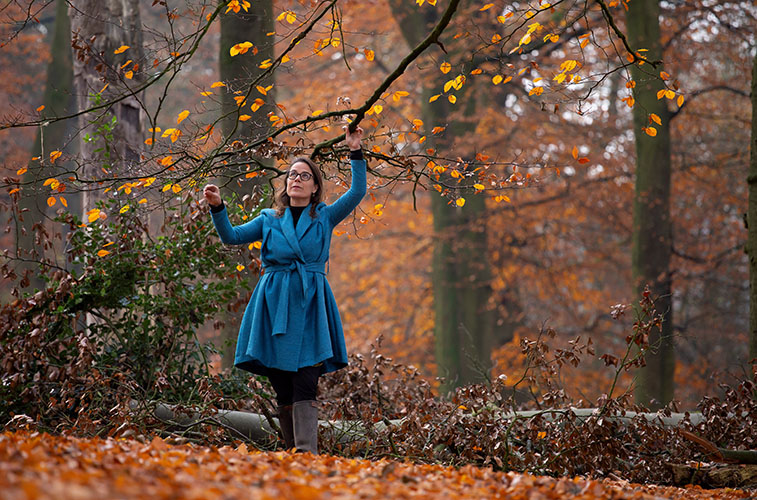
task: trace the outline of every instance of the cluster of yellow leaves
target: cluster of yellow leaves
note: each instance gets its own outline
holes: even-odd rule
[[[251,42],[247,41],[239,43],[233,45],[230,49],[230,56],[233,57],[240,54],[245,54],[248,50],[253,49],[253,53],[256,53],[254,46]]]
[[[249,1],[245,0],[230,0],[227,6],[225,13],[233,10],[234,13],[239,13],[242,8],[246,13],[248,10],[251,5]]]
[[[289,24],[293,24],[296,20],[297,18],[296,13],[290,10],[285,10],[277,17],[277,21],[280,21],[285,19]]]
[[[707,490],[635,485],[624,481],[540,477],[527,474],[495,472],[489,468],[463,467],[458,468],[385,460],[372,461],[331,456],[250,450],[245,444],[217,448],[185,444],[172,444],[158,437],[144,443],[128,439],[79,438],[26,432],[6,432],[0,435],[0,463],[4,464],[0,487],[8,498],[40,499],[75,498],[83,500],[160,498],[221,499],[278,498],[296,499],[359,498],[367,499],[410,498],[478,499],[483,498],[564,498],[578,495],[588,499],[617,498],[676,497],[720,499],[744,498],[748,492],[736,490]]]

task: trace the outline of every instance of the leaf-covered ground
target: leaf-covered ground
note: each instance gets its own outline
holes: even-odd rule
[[[0,435],[0,499],[176,499],[315,499],[380,498],[447,499],[470,498],[480,499],[557,498],[749,498],[751,492],[731,489],[709,490],[638,485],[620,481],[538,477],[525,474],[503,473],[471,467],[454,468],[386,460],[372,461],[279,452],[250,451],[245,446],[220,448],[169,444],[158,437],[145,444],[136,440],[89,439],[24,432],[7,432]]]

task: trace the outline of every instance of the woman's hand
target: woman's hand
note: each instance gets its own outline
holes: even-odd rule
[[[345,131],[345,139],[344,139],[350,150],[354,151],[361,149],[361,140],[363,136],[363,129],[358,126],[355,131],[351,133],[348,126],[344,126],[343,128]]]
[[[204,187],[203,192],[205,199],[209,205],[214,207],[222,204],[223,203],[220,195],[220,191],[218,187],[212,184],[209,184]]]

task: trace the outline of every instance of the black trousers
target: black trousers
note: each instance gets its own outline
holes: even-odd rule
[[[313,400],[317,400],[317,390],[318,380],[321,371],[320,367],[313,366],[301,368],[296,372],[273,369],[268,373],[268,377],[276,393],[277,402],[279,406],[287,406],[299,401]]]

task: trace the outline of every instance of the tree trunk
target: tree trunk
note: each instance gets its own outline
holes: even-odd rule
[[[274,109],[275,88],[268,90],[265,96],[255,89],[246,103],[242,106],[238,106],[235,96],[246,95],[250,86],[264,70],[258,68],[261,61],[274,58],[274,37],[266,35],[274,31],[273,0],[261,0],[252,3],[248,12],[241,10],[237,13],[229,12],[221,17],[221,32],[219,52],[219,67],[221,78],[228,86],[222,98],[222,131],[225,139],[247,142],[255,140],[267,133],[271,126],[266,114]],[[230,368],[234,366],[235,344],[241,317],[228,309],[221,319],[224,325],[220,333],[219,341],[222,354],[222,368]],[[232,177],[231,182],[219,179],[219,183],[227,186],[238,201],[260,184],[254,180],[248,181],[243,185],[239,180],[244,179],[244,167],[223,173]],[[246,41],[252,42],[254,48],[232,57],[229,50],[235,45]],[[266,88],[275,82],[272,74],[254,85]],[[251,110],[252,103],[259,98],[266,103],[255,112]],[[238,121],[239,114],[247,114],[254,117],[246,121]],[[272,165],[271,160],[258,159],[262,164]],[[252,276],[252,284],[253,288],[257,281],[257,276]]]
[[[749,358],[753,362],[757,357],[757,56],[756,54],[753,63],[751,92],[752,116],[750,165],[748,177],[748,183],[749,197],[747,219],[748,232],[747,251],[749,258],[750,280],[750,319]]]
[[[61,206],[58,201],[51,209],[47,204],[47,198],[52,195],[50,188],[43,186],[44,181],[67,169],[62,158],[50,166],[47,160],[51,151],[60,150],[70,154],[72,148],[67,148],[67,133],[71,126],[71,121],[52,121],[38,129],[30,157],[39,157],[39,161],[32,161],[24,178],[24,183],[29,183],[19,201],[20,216],[18,222],[17,249],[28,252],[31,259],[40,260],[45,256],[45,250],[36,242],[34,225],[45,226],[48,218]],[[72,91],[72,60],[70,44],[70,25],[65,1],[57,0],[54,25],[50,39],[50,47],[51,59],[48,65],[44,98],[44,109],[39,113],[42,117],[51,119],[67,114],[71,109]],[[40,289],[45,284],[37,272],[33,272],[38,266],[31,264],[22,268],[30,269],[30,287]],[[62,193],[68,203],[68,210],[73,213],[78,213],[77,193]],[[50,228],[47,233],[51,235],[54,229]],[[63,266],[65,262],[56,262]],[[62,255],[62,251],[55,254]]]
[[[74,67],[74,88],[77,99],[77,110],[84,110],[97,102],[106,103],[115,97],[120,97],[144,81],[143,65],[144,61],[141,20],[138,0],[72,0],[69,7],[75,56]],[[102,174],[102,169],[109,171],[113,169],[121,174],[137,166],[143,141],[141,95],[130,95],[107,107],[94,118],[90,116],[80,118],[82,168],[81,175],[83,180],[90,183]],[[97,199],[95,184],[85,187],[82,203],[84,212],[93,208]],[[104,133],[97,132],[98,127],[109,128],[113,138],[106,138]],[[113,54],[120,46],[129,46],[127,50],[119,54]],[[126,71],[134,70],[132,78],[126,78]],[[121,68],[128,60],[134,61],[129,65]],[[133,64],[140,64],[135,71]]]
[[[649,285],[654,299],[656,311],[664,316],[661,329],[652,331],[649,340],[650,348],[646,355],[646,367],[639,370],[635,396],[637,402],[656,410],[673,399],[674,356],[673,343],[673,320],[670,264],[672,248],[670,209],[671,164],[669,117],[666,99],[657,99],[657,91],[662,87],[658,75],[662,68],[645,64],[632,66],[631,73],[636,83],[634,94],[636,103],[633,109],[634,132],[636,141],[636,184],[634,202],[633,228],[632,271],[635,297],[640,297],[645,285]],[[644,56],[653,62],[662,59],[659,19],[659,0],[635,0],[629,3],[628,20],[628,39],[633,49],[645,48]],[[649,136],[642,128],[651,126],[657,129],[656,137]],[[662,126],[649,120],[652,112],[661,118]]]
[[[462,208],[432,190],[431,207],[434,223],[434,245],[432,265],[432,285],[434,296],[435,326],[435,351],[439,375],[445,379],[442,391],[448,391],[458,387],[486,381],[490,375],[492,342],[494,322],[491,304],[491,273],[487,247],[487,232],[482,216],[485,210],[485,199],[468,188],[459,192],[467,201]],[[475,153],[475,146],[453,141],[472,133],[476,120],[451,120],[455,107],[442,98],[433,103],[427,102],[433,92],[431,87],[424,87],[422,103],[422,118],[427,139],[423,146],[436,148],[442,156],[472,158]],[[419,8],[415,4],[391,0],[392,11],[408,44],[414,46],[419,44],[436,20],[437,12],[431,5]],[[468,118],[475,116],[478,104],[477,99],[484,97],[487,93],[474,94],[472,81],[468,80],[462,90],[455,92],[459,100],[457,106],[467,106],[463,113]],[[435,125],[450,124],[444,138],[439,138],[430,132]],[[447,174],[441,174],[443,183],[455,184],[455,180]],[[454,50],[450,50],[444,60],[454,60]]]

